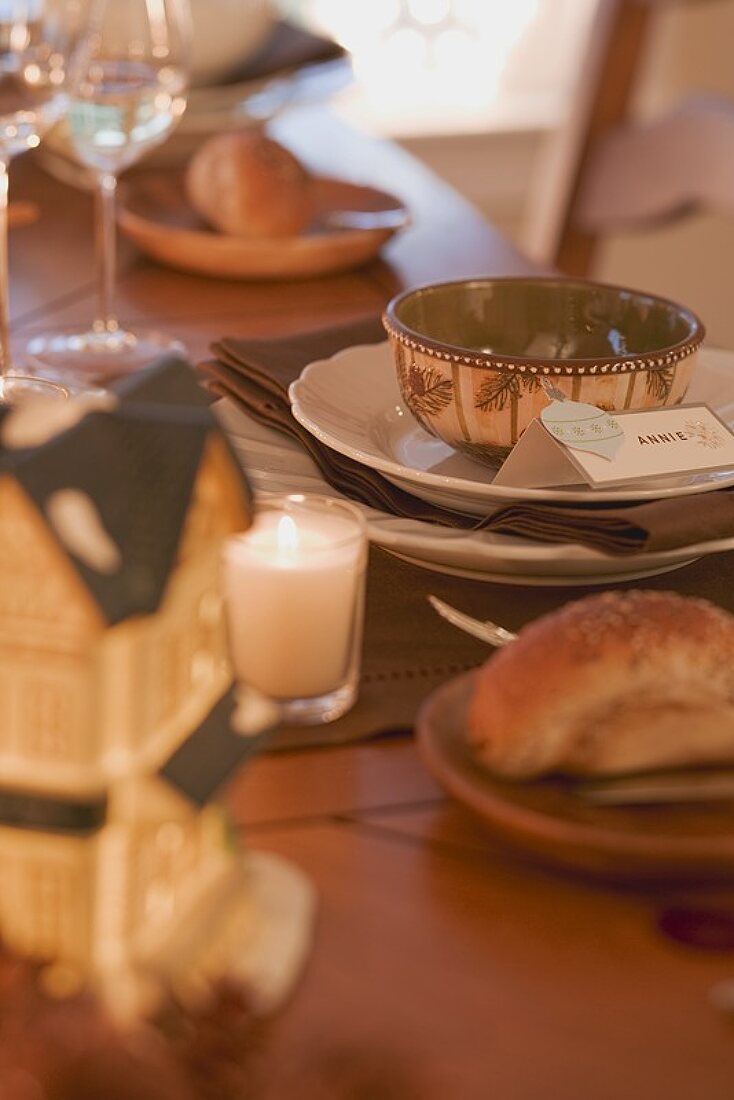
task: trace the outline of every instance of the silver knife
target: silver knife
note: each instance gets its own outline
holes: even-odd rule
[[[602,779],[579,780],[568,786],[573,795],[584,801],[597,806],[626,806],[658,804],[697,803],[734,800],[734,769],[703,769],[694,771],[622,776]]]

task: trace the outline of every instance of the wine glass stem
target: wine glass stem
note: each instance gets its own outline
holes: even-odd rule
[[[8,230],[8,161],[0,157],[0,376],[6,375],[10,371],[12,364],[10,346],[9,296]]]
[[[96,199],[97,209],[96,248],[98,272],[98,315],[94,322],[93,329],[98,332],[114,333],[118,331],[119,324],[114,312],[115,275],[116,267],[116,241],[115,208],[117,181],[114,175],[102,172],[97,179]]]

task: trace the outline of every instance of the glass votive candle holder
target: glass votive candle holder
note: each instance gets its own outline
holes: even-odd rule
[[[293,494],[259,500],[251,529],[228,540],[224,557],[224,575],[231,649],[236,679],[278,702],[284,723],[313,724],[334,720],[348,710],[357,698],[360,671],[367,550],[366,522],[358,508],[346,502],[323,496]]]

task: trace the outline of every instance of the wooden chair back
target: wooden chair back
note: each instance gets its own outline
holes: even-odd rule
[[[568,117],[549,146],[536,177],[536,195],[531,203],[526,248],[532,258],[569,274],[583,276],[592,273],[597,246],[606,233],[676,218],[700,206],[734,214],[734,104],[719,98],[693,96],[662,117],[649,122],[636,122],[630,109],[659,7],[682,0],[599,0]]]

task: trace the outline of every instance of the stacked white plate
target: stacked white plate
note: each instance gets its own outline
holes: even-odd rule
[[[329,359],[310,364],[291,387],[292,410],[296,419],[324,444],[381,473],[393,483],[424,500],[480,517],[514,500],[567,503],[607,502],[612,504],[702,493],[734,484],[734,469],[685,477],[636,489],[595,490],[583,485],[554,489],[515,489],[493,485],[492,469],[461,455],[423,430],[401,401],[389,346],[384,343],[348,348]],[[365,508],[371,540],[403,558],[442,572],[505,583],[548,585],[583,585],[635,579],[675,569],[703,555],[734,549],[734,537],[659,552],[621,557],[605,554],[577,544],[548,544],[487,532],[458,531]],[[216,408],[256,490],[263,492],[319,492],[336,495],[296,443],[258,425],[225,399]],[[709,404],[725,422],[734,425],[734,352],[705,349],[686,401]]]

